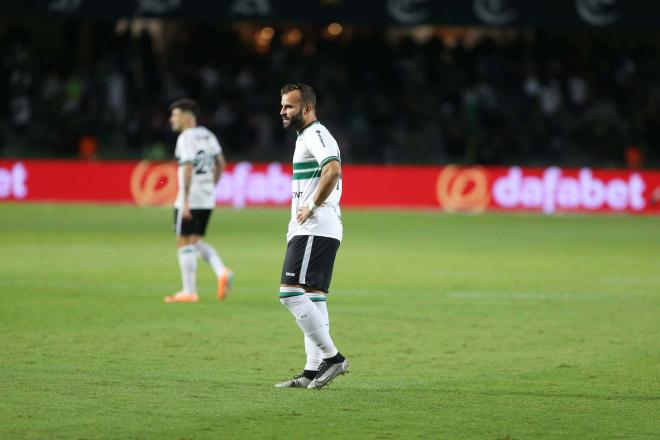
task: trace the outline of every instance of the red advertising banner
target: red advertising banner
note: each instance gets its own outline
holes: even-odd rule
[[[557,212],[614,212],[660,214],[660,171],[541,168],[499,167],[345,165],[343,169],[344,192],[341,205],[348,207],[422,208],[441,209],[450,212],[480,212],[488,210],[512,210],[535,211],[551,214]],[[134,203],[145,206],[171,204],[176,194],[176,165],[172,162],[97,162],[18,160],[0,160],[0,200],[27,201],[117,203]],[[240,208],[247,206],[287,206],[291,197],[291,165],[241,162],[229,165],[216,189],[216,199],[219,205],[228,205]]]

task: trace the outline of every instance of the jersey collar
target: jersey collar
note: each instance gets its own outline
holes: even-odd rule
[[[302,128],[298,133],[297,136],[299,136],[309,127],[314,124],[319,123],[319,120],[315,120],[310,123]]]

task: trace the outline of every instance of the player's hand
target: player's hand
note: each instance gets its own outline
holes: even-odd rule
[[[182,211],[182,217],[187,220],[193,219],[192,218],[192,214],[188,204],[186,202],[183,206]]]
[[[312,214],[312,212],[309,208],[305,207],[302,207],[298,209],[297,214],[297,220],[299,224],[303,224]]]

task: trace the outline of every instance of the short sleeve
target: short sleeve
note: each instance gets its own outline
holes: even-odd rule
[[[211,150],[211,154],[214,156],[221,154],[223,151],[221,146],[217,138],[214,134],[211,133],[210,140],[211,138],[210,144]]]
[[[319,168],[332,161],[340,161],[338,146],[334,138],[326,130],[319,127],[310,127],[305,134],[305,144],[308,150],[314,157],[319,164]]]
[[[192,146],[188,136],[183,132],[177,139],[176,153],[176,157],[179,163],[179,164],[190,163],[194,161],[195,156],[195,152]]]

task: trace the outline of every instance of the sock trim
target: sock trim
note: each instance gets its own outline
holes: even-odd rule
[[[308,379],[313,380],[316,376],[318,373],[318,369],[316,370],[309,370],[305,369],[303,372],[302,376]]]
[[[305,293],[303,289],[299,287],[280,287],[279,296],[279,298],[286,298],[305,295]]]
[[[291,297],[300,296],[304,295],[304,293],[292,292],[279,292],[279,298],[287,298]]]

